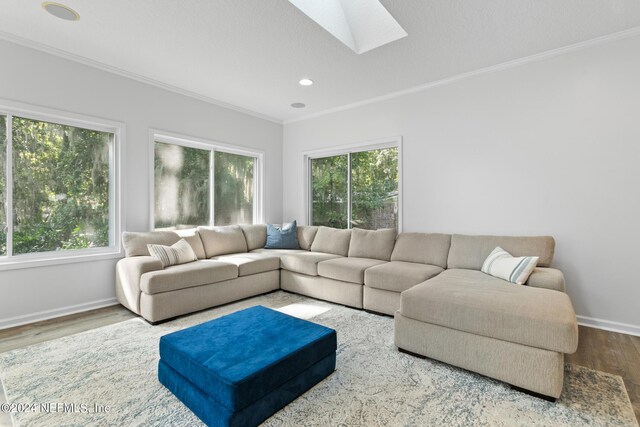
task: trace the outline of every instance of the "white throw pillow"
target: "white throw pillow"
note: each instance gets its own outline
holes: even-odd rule
[[[164,268],[168,266],[182,264],[192,262],[198,259],[192,247],[185,239],[181,239],[176,243],[171,246],[166,246],[154,244],[148,244],[147,247],[150,254],[154,257],[159,259]]]
[[[502,248],[496,247],[486,259],[483,264],[481,271],[492,276],[520,285],[524,284],[537,265],[539,257],[534,256],[514,257]]]

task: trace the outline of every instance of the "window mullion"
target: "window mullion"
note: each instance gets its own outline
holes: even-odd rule
[[[10,258],[13,254],[13,173],[13,149],[12,145],[13,141],[12,123],[13,117],[12,115],[6,115],[6,162],[5,166],[6,180],[5,190],[6,192],[6,210],[5,215],[7,224],[6,243],[6,256]]]
[[[264,219],[258,218],[258,212],[261,207],[257,206],[262,202],[258,200],[258,175],[259,177],[258,170],[258,159],[254,157],[253,164],[253,189],[252,187],[253,195],[253,202],[252,223],[254,224],[258,222],[263,222]]]
[[[109,246],[117,247],[118,245],[116,241],[118,237],[115,235],[115,231],[118,227],[117,212],[116,189],[117,163],[116,135],[112,134],[109,138]]]
[[[348,152],[348,162],[347,191],[347,199],[348,205],[347,205],[348,229],[352,229],[352,170],[352,154]]]
[[[312,226],[314,225],[313,218],[313,173],[312,175],[313,169],[313,159],[308,157],[307,164],[307,206],[308,212],[307,221],[308,225]]]
[[[215,223],[214,213],[215,195],[215,150],[211,150],[210,153],[209,183],[210,188],[209,195],[209,210],[210,208],[209,217],[209,225],[214,227]]]

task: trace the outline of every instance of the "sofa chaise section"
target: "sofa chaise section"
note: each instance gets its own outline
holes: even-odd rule
[[[395,340],[398,348],[470,370],[552,398],[559,397],[563,386],[564,353],[574,353],[577,347],[578,331],[574,310],[567,295],[563,292],[564,282],[561,271],[550,268],[555,244],[551,237],[523,237],[465,236],[453,235],[447,262],[449,268],[437,276],[402,292],[399,310],[395,313]],[[541,267],[535,270],[526,285],[516,285],[480,272],[482,263],[496,245],[514,254],[539,256]]]

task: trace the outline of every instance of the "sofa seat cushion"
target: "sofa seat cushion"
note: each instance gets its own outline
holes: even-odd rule
[[[238,277],[238,265],[212,260],[199,260],[194,262],[186,264],[171,266],[159,271],[153,271],[142,274],[140,281],[140,287],[142,291],[147,294],[154,294],[181,289],[215,283],[236,278]]]
[[[311,276],[318,276],[318,263],[324,261],[332,259],[341,258],[341,256],[332,254],[316,252],[306,252],[302,253],[297,253],[280,256],[280,268],[293,272],[304,274]]]
[[[270,249],[261,248],[253,250],[252,249],[251,253],[261,253],[270,254],[275,256],[279,256],[291,254],[304,253],[309,253],[309,251],[308,250],[298,249]]]
[[[364,284],[365,271],[370,268],[382,264],[386,264],[386,261],[367,258],[347,257],[349,258],[339,258],[320,262],[318,265],[318,275],[326,278],[359,284]]]
[[[367,287],[396,292],[402,292],[417,284],[436,276],[444,270],[438,266],[408,262],[398,261],[393,261],[388,263],[375,266],[366,270],[364,277],[364,283]]]
[[[269,271],[278,270],[280,267],[280,261],[278,256],[272,254],[251,252],[253,253],[241,253],[225,255],[212,258],[214,260],[232,264],[235,264],[238,268],[238,276],[245,276]]]
[[[568,296],[564,293],[545,289],[520,286],[487,275],[479,271],[454,269],[448,270],[433,278],[402,292],[400,312],[405,316],[413,319],[462,331],[506,341],[558,352],[571,353],[576,351],[578,340],[578,329],[575,314]]]

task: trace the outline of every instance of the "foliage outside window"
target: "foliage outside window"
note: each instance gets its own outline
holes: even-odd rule
[[[211,152],[172,144],[156,142],[155,147],[155,183],[154,187],[155,211],[155,228],[168,228],[180,224],[190,224],[197,225],[208,224],[210,215],[209,209],[210,191],[209,169],[210,157]]]
[[[214,165],[215,200],[214,205],[214,224],[219,225],[242,224],[250,224],[254,222],[253,214],[255,158],[246,156],[216,151]]]
[[[257,164],[257,157],[230,153],[211,148],[194,148],[165,142],[155,141],[154,160],[154,229],[174,229],[189,228],[201,225],[221,225],[254,223],[255,218],[255,172]]]
[[[6,256],[7,252],[7,221],[6,208],[8,207],[6,201],[6,155],[7,151],[6,128],[7,130],[6,121],[6,116],[0,115],[0,203],[2,204],[0,207],[0,256]]]
[[[109,247],[112,241],[112,159],[114,133],[89,129],[10,115],[2,115],[0,121],[0,197],[7,208],[0,210],[0,257],[48,252]],[[8,152],[12,153],[11,158],[6,157]]]
[[[392,147],[310,159],[311,199],[311,224],[339,228],[354,228],[373,229],[398,227],[398,147]]]

